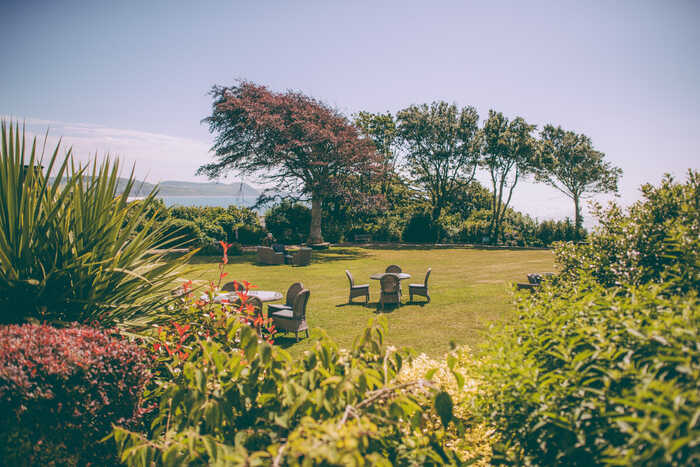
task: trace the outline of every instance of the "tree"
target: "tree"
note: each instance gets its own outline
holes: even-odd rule
[[[322,201],[329,196],[343,196],[349,203],[357,199],[356,184],[349,183],[349,177],[364,174],[372,175],[380,170],[380,162],[371,140],[360,137],[356,128],[338,111],[317,100],[298,92],[275,93],[262,86],[242,80],[236,87],[213,86],[211,93],[214,101],[212,115],[204,119],[211,133],[216,134],[213,149],[217,160],[199,168],[197,173],[213,178],[231,170],[237,170],[244,174],[256,174],[275,185],[273,189],[266,190],[263,197],[271,191],[277,192],[275,197],[296,200],[311,200],[312,214],[309,243],[319,243],[323,241],[321,229]]]
[[[390,182],[395,172],[395,168],[397,157],[396,144],[397,146],[397,128],[395,119],[390,112],[384,114],[361,111],[354,118],[354,123],[363,135],[373,141],[377,152],[382,157],[383,171],[381,185],[381,190],[382,194],[386,194]]]
[[[622,174],[622,170],[603,160],[604,154],[593,149],[592,143],[589,137],[557,127],[546,125],[540,135],[540,165],[536,173],[537,180],[544,182],[560,191],[573,200],[575,209],[575,225],[578,231],[582,228],[582,218],[580,204],[581,199],[589,195],[600,193],[612,192],[617,193],[619,178]]]
[[[414,182],[426,192],[432,205],[432,217],[436,220],[455,192],[463,188],[473,179],[479,159],[479,136],[477,111],[471,106],[459,110],[456,105],[440,101],[418,106],[414,105],[399,112],[397,116],[399,138],[406,150],[405,166]]]
[[[492,217],[490,230],[492,243],[498,243],[502,234],[502,223],[512,197],[514,189],[520,179],[534,170],[536,155],[536,143],[531,134],[537,126],[528,124],[523,118],[517,117],[510,122],[502,113],[489,110],[489,117],[486,121],[483,128],[482,165],[489,173],[493,188],[491,204]],[[502,199],[507,188],[508,193],[505,201]]]

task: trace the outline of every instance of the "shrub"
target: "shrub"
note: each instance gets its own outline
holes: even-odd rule
[[[200,228],[204,236],[208,237],[217,241],[227,241],[227,236],[222,226],[217,223],[208,221],[200,224]]]
[[[60,329],[44,325],[25,324],[0,327],[0,420],[0,456],[6,465],[84,465],[91,462],[98,465],[117,464],[113,444],[99,441],[111,432],[113,422],[133,427],[141,417],[139,401],[149,374],[149,359],[142,349],[108,332],[86,327],[75,327]]]
[[[135,180],[130,177],[122,187],[119,182],[119,164],[108,159],[99,164],[96,158],[91,167],[75,167],[70,149],[60,162],[58,155],[60,147],[56,147],[48,162],[37,158],[36,139],[28,146],[17,127],[3,123],[0,165],[0,287],[0,322],[16,323],[31,318],[69,322],[87,322],[99,320],[106,325],[145,314],[159,305],[159,299],[167,293],[166,285],[175,278],[177,267],[188,258],[160,262],[161,256],[149,253],[163,244],[165,225],[158,221],[157,211],[150,209],[156,204],[155,191],[135,204],[127,202]],[[57,175],[52,180],[46,177],[40,168],[43,163],[47,165],[45,173]],[[32,171],[24,167],[38,167]]]
[[[488,344],[485,364],[480,368],[485,394],[481,401],[484,416],[497,426],[503,443],[496,448],[496,458],[503,462],[519,465],[692,465],[700,461],[696,445],[700,432],[697,422],[697,409],[700,405],[698,386],[700,379],[700,304],[696,297],[664,297],[659,287],[651,284],[631,287],[624,293],[592,283],[544,288],[531,300],[520,304],[518,321],[494,333]]]
[[[265,231],[258,225],[253,226],[249,225],[243,225],[237,229],[238,235],[238,242],[244,245],[260,245],[263,239],[266,235]]]
[[[441,231],[440,225],[433,221],[432,217],[429,211],[425,210],[426,211],[418,211],[414,213],[406,225],[402,233],[402,239],[404,242],[415,243],[435,243],[440,239]]]
[[[199,256],[218,256],[222,255],[223,251],[220,244],[217,240],[207,237],[203,237],[199,245],[199,249],[196,254]],[[229,245],[228,254],[230,256],[238,256],[242,254],[243,250],[241,244],[234,242]]]
[[[589,238],[590,245],[560,244],[556,252],[564,274],[519,304],[519,319],[493,332],[485,351],[485,363],[479,368],[486,392],[479,402],[483,415],[496,424],[503,444],[496,448],[495,460],[520,465],[700,465],[698,410],[700,406],[700,303],[698,299],[698,257],[700,249],[698,234],[698,176],[691,173],[688,184],[678,186],[668,176],[659,188],[643,187],[646,200],[633,205],[625,216],[615,205],[604,212],[600,227]]]
[[[687,183],[676,183],[668,174],[658,188],[647,184],[642,187],[643,200],[632,205],[625,214],[622,209],[613,204],[606,209],[597,206],[595,211],[600,225],[584,245],[565,244],[558,249],[557,259],[562,266],[564,274],[575,280],[582,272],[592,273],[596,280],[605,285],[656,283],[672,278],[679,291],[697,290],[700,279],[700,172],[689,171]]]
[[[202,242],[203,234],[198,225],[193,221],[177,218],[172,218],[167,221],[166,226],[164,230],[166,239],[162,246],[165,248],[173,248],[177,246],[182,246],[191,248],[199,246]]]
[[[468,243],[488,243],[490,234],[490,221],[491,215],[490,211],[485,209],[472,212],[469,217],[465,220],[460,233],[461,240]]]
[[[256,465],[343,465],[368,463],[374,465],[418,465],[459,464],[460,460],[444,443],[448,426],[455,426],[459,421],[453,417],[451,397],[429,381],[434,371],[425,377],[407,381],[398,380],[398,374],[409,354],[383,346],[384,327],[377,325],[370,326],[356,341],[351,351],[342,350],[326,337],[322,337],[299,359],[292,359],[287,352],[260,340],[250,327],[232,319],[226,335],[236,336],[238,349],[213,340],[199,339],[196,344],[201,350],[188,355],[177,371],[165,378],[158,395],[159,409],[149,432],[144,434],[116,427],[114,435],[126,465],[176,464],[209,465],[221,463]]]
[[[298,244],[306,241],[309,235],[309,231],[311,219],[311,210],[302,204],[285,201],[269,210],[265,216],[265,225],[268,231],[271,232],[278,242],[289,244]]]

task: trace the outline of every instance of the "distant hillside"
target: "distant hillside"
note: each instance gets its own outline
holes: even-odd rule
[[[164,181],[159,184],[159,196],[224,196],[247,197],[256,197],[260,194],[256,189],[245,183],[233,183],[229,184],[213,182],[206,182]],[[130,195],[136,197],[145,196],[151,192],[155,186],[155,184],[136,180]],[[118,191],[121,192],[126,185],[127,179],[121,177],[119,180]]]

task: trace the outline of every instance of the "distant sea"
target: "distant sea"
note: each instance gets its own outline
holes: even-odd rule
[[[227,207],[231,205],[242,207],[250,207],[254,205],[257,199],[257,196],[250,197],[236,196],[161,196],[160,198],[162,199],[167,207],[178,206],[198,206],[221,207]]]

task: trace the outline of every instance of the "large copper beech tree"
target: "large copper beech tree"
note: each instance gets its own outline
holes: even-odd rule
[[[234,169],[242,174],[259,176],[261,180],[272,184],[277,197],[311,201],[312,209],[309,243],[319,243],[323,241],[321,229],[322,204],[325,199],[341,197],[351,203],[360,196],[353,181],[360,175],[373,175],[381,170],[381,161],[371,140],[361,137],[358,131],[345,116],[322,102],[298,92],[277,93],[254,83],[243,81],[232,87],[214,86],[211,92],[214,100],[212,115],[204,119],[215,138],[214,147],[215,161],[199,168],[198,173],[214,178]]]

